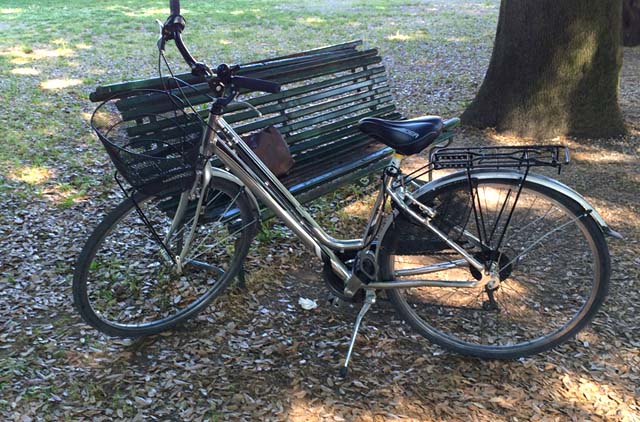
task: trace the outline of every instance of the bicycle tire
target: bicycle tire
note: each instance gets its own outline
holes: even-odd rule
[[[542,352],[563,343],[574,336],[590,321],[602,304],[607,294],[610,274],[610,257],[603,234],[596,221],[572,199],[552,189],[525,181],[499,253],[493,259],[498,262],[500,285],[493,293],[494,303],[483,288],[428,287],[387,290],[390,301],[402,318],[424,337],[446,349],[465,355],[495,359],[514,359]],[[513,206],[519,182],[508,178],[478,179],[473,191],[475,203],[471,199],[468,180],[453,181],[423,195],[419,200],[437,210],[438,216],[432,221],[479,259],[490,260],[490,254],[461,234],[463,228],[477,237],[478,228],[484,228],[486,245],[498,245],[498,236],[490,237],[488,233],[500,232],[507,221],[505,211],[499,219],[500,202]],[[400,279],[398,270],[444,262],[454,263],[455,253],[427,229],[421,228],[400,215],[394,229],[388,231],[390,241],[383,240],[379,255],[379,265],[384,280]],[[438,272],[439,280],[477,280],[481,275],[465,263],[465,266]],[[473,210],[473,204],[484,204],[484,214],[480,219]],[[410,239],[405,247],[397,239]],[[416,234],[424,239],[416,243]]]
[[[169,230],[179,199],[180,193],[161,193],[154,195],[138,194],[126,199],[109,213],[96,228],[86,243],[78,258],[73,280],[73,296],[75,306],[86,323],[108,335],[122,337],[134,337],[150,335],[166,330],[195,316],[226,288],[240,269],[259,224],[259,217],[242,186],[220,178],[212,178],[203,203],[203,210],[181,273],[176,272],[176,261],[169,258],[178,255],[188,235],[194,217],[195,201],[191,201],[179,227],[169,239],[164,239]],[[163,242],[159,242],[137,212],[136,203]]]

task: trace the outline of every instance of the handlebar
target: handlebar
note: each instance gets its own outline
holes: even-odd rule
[[[271,93],[276,93],[280,92],[280,84],[273,82],[265,80],[240,76],[232,76],[231,83],[238,88],[245,88],[252,91],[259,91]]]
[[[202,63],[198,63],[191,54],[182,39],[180,31],[173,31],[172,37],[174,40],[177,48],[180,53],[185,61],[191,69],[195,76],[195,71],[198,65],[203,65]],[[204,75],[198,75],[203,77]]]
[[[254,91],[259,91],[272,93],[276,93],[280,91],[280,85],[274,82],[258,79],[234,75],[239,69],[238,65],[230,67],[225,64],[220,65],[214,73],[205,63],[196,61],[187,48],[182,38],[181,34],[187,23],[180,14],[180,0],[170,0],[170,15],[162,26],[162,33],[158,43],[159,50],[164,50],[165,42],[173,39],[178,50],[185,61],[191,69],[191,73],[195,76],[206,77],[215,74],[215,78],[209,80],[210,85],[215,84],[220,85],[219,89],[215,89],[221,96],[225,86],[231,86],[231,92],[228,97],[226,102],[230,101],[237,93],[238,89],[242,88]]]

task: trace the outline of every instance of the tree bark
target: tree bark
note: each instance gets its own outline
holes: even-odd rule
[[[464,123],[481,128],[494,127],[499,131],[530,137],[553,137],[559,135],[571,135],[581,137],[614,137],[626,133],[618,102],[618,86],[620,69],[622,64],[621,29],[622,0],[502,0],[494,47],[489,67],[477,96],[461,117]]]
[[[623,33],[623,46],[636,46],[640,45],[640,0],[623,0],[623,17],[622,21]]]

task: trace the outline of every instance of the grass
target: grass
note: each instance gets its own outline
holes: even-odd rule
[[[10,0],[1,7],[3,37],[0,41],[0,88],[9,100],[0,104],[0,122],[3,127],[3,140],[0,146],[0,193],[17,187],[28,194],[38,193],[38,186],[59,183],[57,205],[68,207],[81,198],[91,185],[83,171],[89,162],[107,166],[108,160],[89,129],[87,119],[94,106],[88,100],[88,95],[97,85],[156,75],[157,58],[155,43],[158,30],[155,19],[163,20],[168,14],[167,1],[140,2],[128,0],[94,2],[86,0],[35,2],[23,0]],[[265,0],[248,2],[236,0],[216,3],[183,1],[183,14],[188,22],[185,38],[195,56],[210,63],[251,61],[276,54],[288,53],[358,38],[364,39],[366,44],[379,47],[384,55],[394,52],[413,54],[420,49],[425,49],[420,61],[427,68],[442,58],[442,50],[459,42],[472,43],[492,40],[496,3],[465,2],[465,7],[451,7],[445,2],[431,4],[413,0],[385,1],[350,0],[346,1],[306,2]],[[25,167],[38,167],[45,171],[58,171],[58,175],[40,183],[17,181],[6,187],[2,180]],[[185,70],[170,45],[168,51],[177,71]],[[447,84],[451,74],[434,78],[438,83]],[[487,31],[477,32],[478,25],[460,25],[459,22],[478,23]],[[425,44],[445,47],[436,52],[425,48]],[[420,75],[410,74],[397,77],[414,79]]]

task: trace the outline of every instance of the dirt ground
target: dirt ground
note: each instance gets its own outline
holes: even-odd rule
[[[286,231],[264,242],[250,254],[247,288],[231,290],[195,320],[174,331],[135,342],[107,338],[81,322],[71,305],[70,278],[74,259],[102,211],[93,201],[66,208],[52,208],[46,199],[37,199],[14,215],[11,227],[1,227],[0,245],[3,249],[0,300],[0,412],[3,420],[196,420],[385,421],[522,420],[640,420],[640,255],[640,48],[625,50],[620,104],[631,131],[627,137],[611,140],[557,139],[571,147],[573,162],[559,178],[586,196],[611,226],[625,236],[624,240],[609,239],[614,268],[610,295],[591,327],[563,346],[541,355],[516,361],[483,361],[450,354],[411,332],[383,301],[370,313],[358,340],[350,376],[346,381],[337,376],[357,310],[348,306],[333,308],[327,303],[318,263]],[[525,141],[472,130],[462,130],[458,144],[500,144]],[[302,310],[297,302],[300,297],[316,299],[320,306],[313,311]],[[405,107],[412,92],[399,95],[399,104]]]

